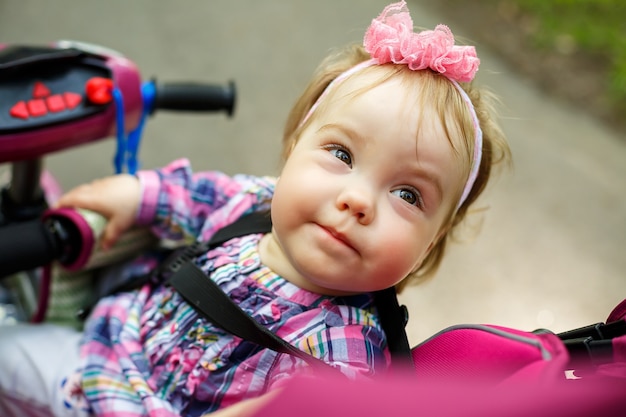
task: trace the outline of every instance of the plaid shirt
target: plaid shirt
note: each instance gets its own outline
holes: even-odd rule
[[[133,417],[144,416],[197,416],[267,392],[279,385],[296,372],[306,372],[311,370],[302,360],[259,347],[224,332],[204,320],[170,286],[149,284],[138,290],[102,299],[87,322],[81,353],[84,365],[80,374],[83,394],[94,413],[99,416]],[[322,359],[351,378],[370,376],[385,371],[390,361],[384,334],[376,317],[370,294],[347,297],[329,297],[305,291],[288,282],[261,263],[258,251],[259,234],[234,239],[198,258],[196,262],[243,310],[287,341],[302,350]],[[158,236],[171,239],[190,237],[207,241],[216,230],[253,211],[268,210],[276,179],[241,175],[232,177],[216,172],[192,173],[187,160],[179,160],[158,171],[143,171],[138,174],[143,188],[143,199],[137,223],[150,224]]]

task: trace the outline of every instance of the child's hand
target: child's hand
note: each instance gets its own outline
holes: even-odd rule
[[[71,190],[60,198],[57,204],[58,207],[70,207],[86,209],[96,212],[104,216],[108,221],[101,241],[103,249],[110,249],[120,236],[134,224],[141,198],[141,187],[138,179],[134,176],[126,174],[121,174],[97,180],[91,183],[79,186]]]

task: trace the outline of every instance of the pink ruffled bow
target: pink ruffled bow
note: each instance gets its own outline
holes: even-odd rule
[[[473,46],[464,46],[454,45],[454,37],[448,26],[438,24],[434,30],[424,31],[417,33],[413,33],[413,22],[411,18],[405,0],[400,2],[388,5],[377,18],[373,19],[364,37],[364,47],[374,60],[381,64],[390,63],[405,64],[412,70],[420,70],[429,68],[457,82],[470,82],[474,77],[478,69],[480,61]]]

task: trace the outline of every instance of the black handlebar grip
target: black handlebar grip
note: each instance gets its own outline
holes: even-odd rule
[[[186,111],[216,111],[225,110],[230,117],[233,113],[235,104],[236,92],[234,83],[231,81],[226,85],[222,85],[191,83],[173,83],[157,84],[155,94],[154,109]]]
[[[31,270],[47,264],[60,257],[63,251],[62,245],[56,237],[53,229],[52,224],[37,219],[32,221],[24,222],[0,227],[0,278],[22,271]]]

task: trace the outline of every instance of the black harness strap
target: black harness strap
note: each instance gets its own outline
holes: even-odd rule
[[[381,324],[386,336],[390,353],[395,361],[413,364],[411,350],[405,328],[409,318],[406,306],[399,304],[395,288],[392,287],[387,289],[378,291],[374,293],[374,298]]]
[[[189,304],[210,321],[228,332],[240,338],[281,353],[289,354],[297,357],[314,366],[322,365],[327,366],[325,362],[296,348],[279,337],[253,319],[237,305],[199,268],[192,263],[188,262],[181,267],[178,272],[171,276],[169,282]]]
[[[271,231],[271,219],[269,213],[253,213],[218,231],[209,242],[196,243],[166,262],[162,270],[169,278],[168,283],[177,290],[186,301],[208,320],[232,334],[236,336],[281,353],[287,353],[302,359],[311,365],[328,365],[324,362],[296,348],[277,336],[252,318],[237,305],[201,270],[191,260],[195,257],[232,238],[254,233],[266,233]],[[374,299],[391,354],[395,361],[412,363],[411,352],[405,329],[408,317],[406,308],[399,305],[394,287],[374,293]]]
[[[216,232],[209,241],[208,244],[212,247],[219,245],[233,238],[249,234],[260,233],[266,233],[270,232],[272,227],[271,216],[269,212],[255,212],[242,217],[233,223],[224,227]]]

